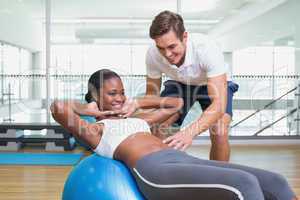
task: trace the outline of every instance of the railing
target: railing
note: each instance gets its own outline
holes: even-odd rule
[[[236,107],[234,107],[233,126],[232,135],[252,135],[267,126],[264,118],[268,117],[273,119],[268,119],[268,124],[281,117],[271,116],[279,113],[283,116],[288,116],[281,119],[278,124],[273,124],[274,129],[272,133],[264,131],[258,135],[274,135],[280,129],[279,134],[284,134],[289,131],[289,122],[291,115],[286,115],[292,110],[290,103],[295,101],[295,96],[291,94],[295,91],[295,86],[300,76],[259,76],[261,75],[251,76],[247,75],[243,76],[233,76],[233,80],[240,85],[239,91],[235,95],[234,99]],[[11,75],[7,74],[5,75],[0,75],[4,88],[1,94],[8,93],[8,84],[11,84],[12,90],[11,102],[15,103],[30,99],[35,95],[42,99],[46,98],[45,84],[46,76],[43,74],[31,74]],[[51,86],[51,98],[62,98],[83,99],[86,91],[87,81],[90,75],[88,74],[54,74],[50,76]],[[121,75],[126,91],[126,96],[136,96],[144,93],[146,86],[145,75]],[[199,105],[195,105],[189,114],[188,123],[199,116],[201,109]],[[19,116],[14,112],[12,118],[16,118],[17,122],[34,122],[39,118],[43,119],[46,117],[36,117],[33,121],[29,116],[28,121],[18,121],[24,119],[24,116]],[[4,105],[8,105],[8,96],[0,95]],[[281,107],[274,106],[280,102]],[[245,101],[251,102],[251,104],[245,103]],[[165,76],[162,80],[166,80]],[[260,102],[264,102],[263,106]],[[242,119],[237,121],[236,119]]]
[[[295,91],[298,87],[295,87],[279,97],[273,100],[269,103],[264,106],[262,107],[264,108],[258,109],[256,111],[244,118],[233,125],[230,127],[233,128],[237,126],[247,120],[263,110],[264,110],[271,106],[272,105],[273,105],[281,99],[291,93]]]
[[[293,115],[297,110],[295,110],[295,103],[297,99],[294,94],[297,89],[296,86],[300,76],[296,75],[290,75],[286,76],[278,75],[273,76],[257,75],[241,75],[237,76],[232,76],[235,82],[239,83],[241,90],[239,90],[235,96],[236,102],[233,119],[233,124],[231,127],[231,135],[245,135],[249,136],[262,135],[299,135],[299,131],[295,130],[295,126],[290,124],[295,124]],[[244,103],[244,107],[240,106]]]
[[[267,129],[271,127],[280,121],[290,116],[291,115],[293,115],[299,108],[298,109],[296,108],[293,109],[285,115],[283,116],[271,123],[261,129],[253,134],[253,136],[257,136],[261,133]]]

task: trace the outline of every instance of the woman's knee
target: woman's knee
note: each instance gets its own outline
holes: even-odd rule
[[[287,185],[288,185],[288,183],[286,179],[283,175],[276,173],[271,172],[268,176],[269,176],[270,180],[270,183],[276,184],[279,187],[283,187]]]
[[[270,200],[291,200],[295,196],[286,179],[281,175],[277,173],[272,172],[263,170],[260,170],[260,171],[257,175],[260,185],[261,189],[263,192],[265,199]]]
[[[262,190],[261,189],[258,179],[253,175],[247,172],[241,171],[239,171],[235,173],[234,183],[236,187],[241,193],[242,199],[253,199],[262,200],[264,199]]]
[[[265,183],[270,187],[268,188],[269,192],[280,195],[281,194],[287,194],[292,193],[291,189],[285,177],[280,174],[271,172],[268,175],[268,183]]]

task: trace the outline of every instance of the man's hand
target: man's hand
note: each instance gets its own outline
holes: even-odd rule
[[[122,113],[124,118],[129,117],[137,110],[138,106],[136,100],[129,98],[127,99],[126,100],[121,110]]]
[[[191,133],[183,131],[179,131],[174,135],[169,137],[164,140],[163,139],[163,143],[167,144],[169,147],[173,147],[174,149],[178,149],[182,151],[186,150],[192,143],[193,137],[193,135]]]

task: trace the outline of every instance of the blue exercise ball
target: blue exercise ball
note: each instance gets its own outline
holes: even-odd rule
[[[82,160],[71,172],[65,184],[62,199],[65,200],[81,200],[85,199],[92,200],[144,200],[143,196],[139,191],[137,187],[136,183],[129,170],[124,164],[118,161],[94,154]]]

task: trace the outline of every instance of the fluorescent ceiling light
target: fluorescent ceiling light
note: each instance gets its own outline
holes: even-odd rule
[[[85,24],[102,23],[106,23],[113,24],[111,23],[126,24],[132,24],[130,23],[139,24],[150,24],[152,21],[152,19],[139,19],[135,18],[131,19],[125,18],[89,18],[87,19],[55,19],[51,20],[51,23],[54,24]],[[220,20],[219,19],[203,20],[190,19],[186,19],[185,22],[185,24],[215,24],[220,22]]]
[[[63,23],[61,24],[68,23],[79,23],[77,24],[84,23],[151,23],[151,20],[146,19],[142,19],[118,18],[85,18],[83,19],[54,19],[50,21],[53,23]]]

